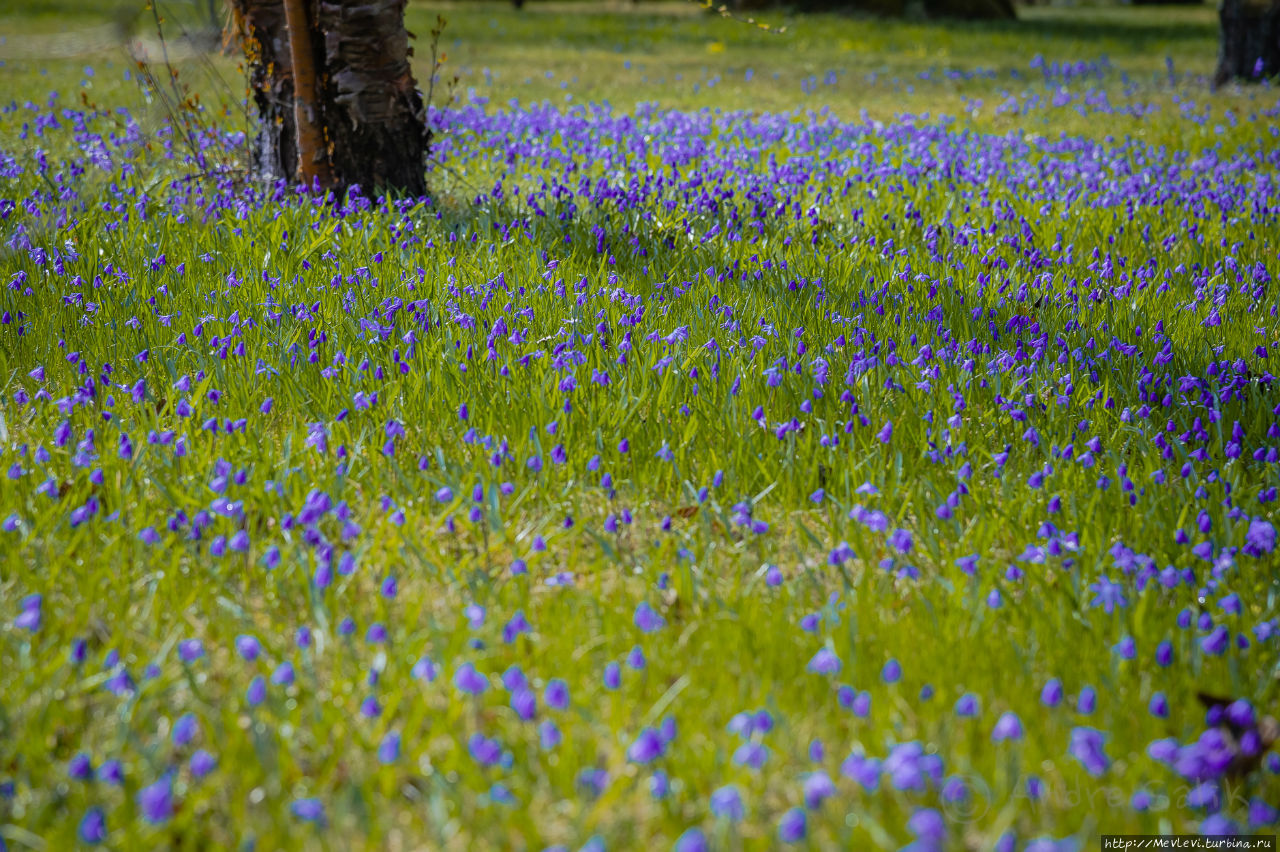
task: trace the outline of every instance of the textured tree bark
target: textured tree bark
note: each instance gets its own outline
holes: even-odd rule
[[[297,181],[307,185],[316,184],[323,188],[331,187],[332,177],[327,143],[319,109],[316,64],[305,0],[283,0],[284,13],[289,40],[290,54],[294,79],[294,98],[293,109],[297,146]]]
[[[1222,0],[1219,7],[1220,27],[1220,46],[1218,63],[1214,78],[1215,88],[1233,79],[1251,81],[1273,77],[1280,73],[1280,0]]]
[[[293,85],[292,66],[283,8],[279,0],[232,0],[234,21],[250,70],[249,85],[258,120],[252,149],[253,157],[252,171],[265,180],[293,179],[297,169],[297,146],[293,107]]]
[[[426,193],[425,169],[429,138],[424,104],[409,67],[409,39],[404,24],[405,0],[231,0],[245,53],[250,65],[250,85],[259,123],[254,145],[254,171],[265,179],[311,180],[305,160],[327,161],[332,186],[342,192],[358,185],[363,193],[399,192],[415,196]],[[294,90],[303,75],[295,73],[284,6],[296,1],[305,13],[309,45],[299,45],[300,55],[309,55],[313,63],[314,97],[311,113],[321,140],[305,135],[300,140],[297,105],[305,117],[305,92]],[[299,143],[312,155],[299,158]]]
[[[428,139],[425,108],[410,69],[408,35],[404,25],[405,0],[319,0],[316,24],[322,34],[326,76],[325,117],[335,177],[344,188],[359,185],[366,193],[393,189],[412,195],[426,194],[425,174]]]

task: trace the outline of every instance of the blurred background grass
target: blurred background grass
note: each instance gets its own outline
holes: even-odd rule
[[[457,85],[437,87],[437,106],[450,94],[458,101],[501,105],[513,99],[566,105],[604,101],[625,112],[646,101],[670,108],[780,111],[828,108],[841,117],[891,118],[901,113],[955,117],[982,130],[1098,134],[1131,133],[1160,141],[1165,115],[1171,124],[1188,99],[1205,101],[1217,50],[1217,11],[1210,4],[1162,7],[1022,7],[1017,22],[971,22],[882,19],[854,15],[765,13],[770,31],[708,13],[692,2],[531,2],[521,11],[497,2],[417,2],[409,5],[408,26],[418,36],[415,72],[423,85],[429,72],[428,35],[438,15],[445,18],[443,78]],[[138,37],[147,56],[159,57],[154,21],[141,3],[93,3],[86,0],[11,0],[0,19],[0,78],[9,92],[83,89],[88,99],[114,104],[138,95],[123,73],[131,63],[124,41]],[[233,103],[245,93],[235,53],[200,53],[216,41],[207,24],[222,4],[208,0],[159,0],[169,52],[189,83],[207,99]],[[1077,94],[1105,92],[1113,103],[1157,105],[1157,114],[1102,122],[1069,109],[1035,110],[1023,115],[996,114],[996,105],[1033,90],[1053,94],[1060,85]],[[1249,110],[1274,104],[1275,94],[1264,86],[1215,92],[1213,102],[1221,110]],[[1036,66],[1038,56],[1048,63],[1085,64],[1072,79],[1047,79]],[[203,39],[183,39],[203,30]]]

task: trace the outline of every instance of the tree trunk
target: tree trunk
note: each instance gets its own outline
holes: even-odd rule
[[[428,137],[425,108],[411,71],[409,41],[404,24],[405,0],[320,0],[317,21],[323,37],[327,81],[326,122],[334,171],[344,188],[359,184],[365,191],[392,189],[416,196],[426,193],[425,174]]]
[[[285,23],[283,5],[277,0],[233,0],[233,9],[245,56],[250,68],[249,83],[257,116],[257,129],[254,137],[252,171],[265,180],[294,179],[297,167],[297,145],[293,106],[293,82],[289,43]]]
[[[254,169],[259,176],[272,180],[318,179],[342,192],[357,185],[364,193],[398,192],[417,197],[426,193],[425,171],[428,140],[425,109],[409,65],[409,38],[404,26],[405,0],[231,0],[251,70],[250,81],[258,122],[254,147]],[[303,75],[296,77],[284,7],[296,2],[308,24],[307,38],[293,40],[293,48],[311,54],[315,98],[309,111],[303,102],[295,105],[295,90]],[[311,116],[322,141],[317,152],[316,139],[303,133],[301,144],[314,158],[300,171],[298,113]]]
[[[304,0],[283,0],[294,79],[294,99],[293,110],[297,143],[297,180],[303,184],[329,188],[332,184],[332,175],[323,124],[321,124],[318,98],[318,83],[314,51],[311,36],[312,27]]]
[[[1232,79],[1254,81],[1280,74],[1280,0],[1222,0],[1219,7],[1220,28],[1220,47],[1218,63],[1214,78],[1214,85],[1218,86]]]

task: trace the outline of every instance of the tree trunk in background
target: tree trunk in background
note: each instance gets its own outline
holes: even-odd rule
[[[1232,79],[1250,81],[1273,77],[1280,73],[1280,0],[1222,0],[1219,9],[1220,25],[1220,47],[1218,64],[1214,77],[1214,85],[1218,86]]]
[[[404,25],[405,0],[298,0],[310,25],[302,49],[310,48],[315,84],[313,112],[323,143],[328,175],[307,172],[341,192],[358,185],[364,193],[399,192],[414,196],[426,194],[425,174],[428,139],[425,108],[409,65],[409,37]],[[299,158],[298,124],[295,114],[295,81],[284,3],[291,0],[231,0],[250,70],[250,84],[258,121],[254,145],[254,170],[264,179],[297,181]]]
[[[297,165],[297,144],[293,108],[293,90],[292,67],[283,6],[278,0],[231,0],[246,59],[250,68],[249,82],[258,124],[253,144],[253,172],[267,180],[293,179]]]
[[[334,173],[344,188],[357,184],[367,191],[392,189],[416,196],[426,193],[425,173],[428,138],[425,107],[409,66],[409,39],[404,23],[405,0],[319,0],[316,21],[323,38],[326,84],[325,116]]]
[[[318,82],[312,38],[312,28],[305,0],[283,0],[293,73],[294,95],[293,111],[297,144],[297,181],[307,185],[317,185],[327,188],[333,184],[325,131],[321,119],[318,97]]]

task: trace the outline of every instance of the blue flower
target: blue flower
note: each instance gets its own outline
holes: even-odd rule
[[[512,693],[510,705],[513,710],[522,721],[530,721],[536,716],[536,697],[532,691],[525,687],[519,687]]]
[[[1270,522],[1261,518],[1252,518],[1246,533],[1245,542],[1241,550],[1248,556],[1259,557],[1270,554],[1275,550],[1277,539],[1276,527]]]
[[[1084,767],[1093,777],[1099,777],[1104,774],[1110,766],[1110,760],[1104,752],[1105,735],[1096,729],[1087,727],[1075,727],[1071,733],[1069,751]]]
[[[569,705],[569,693],[566,681],[556,677],[548,682],[544,692],[544,700],[549,708],[557,710],[565,710]]]
[[[651,633],[665,626],[665,620],[646,601],[642,601],[635,607],[634,619],[635,625],[644,633]]]
[[[488,686],[488,680],[485,675],[477,671],[472,663],[468,662],[460,666],[455,674],[454,685],[462,693],[475,696],[484,693]]]
[[[261,646],[259,640],[255,637],[242,634],[235,639],[235,644],[238,652],[245,661],[252,662],[258,659],[261,652]]]
[[[180,659],[185,663],[192,663],[204,656],[205,652],[202,642],[198,639],[187,639],[178,643],[178,650]]]
[[[732,757],[733,763],[753,769],[760,769],[769,757],[769,750],[760,743],[752,742],[747,742],[738,747]]]
[[[878,789],[882,766],[880,761],[875,758],[869,758],[860,754],[852,753],[842,763],[840,771],[842,775],[860,784],[866,792],[873,792]]]
[[[414,665],[411,670],[412,676],[416,679],[432,682],[438,677],[439,669],[433,660],[426,656],[422,656]]]
[[[804,840],[807,834],[807,819],[805,811],[800,808],[792,808],[783,814],[778,823],[778,837],[783,843],[790,844],[798,843]]]
[[[1119,583],[1114,583],[1105,576],[1101,576],[1099,580],[1089,586],[1089,590],[1093,592],[1095,596],[1091,604],[1092,607],[1103,607],[1106,613],[1110,614],[1118,607],[1123,608],[1129,603],[1123,592],[1123,588]]]
[[[204,749],[197,749],[191,756],[188,765],[193,778],[200,779],[210,774],[216,767],[217,761],[213,754]]]
[[[97,774],[98,780],[109,786],[121,786],[123,783],[123,770],[121,762],[115,759],[111,759],[103,763]]]
[[[680,835],[673,848],[673,852],[709,852],[710,846],[705,835],[700,828],[692,827]]]
[[[946,825],[941,813],[931,808],[920,808],[913,812],[907,822],[907,829],[923,844],[929,848],[941,848],[945,842],[947,834]]]
[[[823,648],[814,655],[807,665],[808,671],[819,674],[836,674],[842,669],[842,663],[833,651],[827,648]]]
[[[468,750],[473,759],[480,765],[485,767],[492,766],[498,763],[502,756],[502,745],[498,740],[485,737],[481,734],[475,733],[468,739]]]
[[[1048,707],[1057,707],[1063,699],[1064,690],[1061,680],[1057,678],[1052,678],[1046,682],[1041,692],[1041,702]]]
[[[196,734],[200,732],[200,723],[196,722],[196,716],[188,713],[178,717],[178,722],[173,723],[173,745],[181,748],[196,738]]]
[[[86,781],[93,779],[94,773],[90,756],[86,753],[82,752],[74,756],[68,763],[68,774],[72,779]]]
[[[1229,648],[1230,633],[1226,627],[1219,625],[1212,630],[1209,634],[1199,639],[1199,644],[1202,651],[1211,656],[1220,656]]]
[[[137,795],[137,803],[145,821],[154,825],[162,824],[167,821],[173,816],[174,808],[172,789],[172,778],[169,773],[158,780],[140,790]]]
[[[654,771],[648,780],[648,787],[651,797],[656,800],[662,800],[670,793],[670,782],[666,773],[660,769]]]
[[[903,554],[909,553],[913,547],[913,540],[909,531],[901,528],[897,528],[890,535],[889,542],[891,546]]]
[[[666,744],[657,730],[651,727],[645,727],[639,734],[628,749],[627,756],[629,761],[643,765],[651,762],[664,754]]]
[[[251,707],[256,707],[262,704],[265,700],[267,693],[265,681],[261,676],[255,676],[251,681],[246,691],[246,703]]]
[[[291,802],[290,811],[294,817],[302,821],[322,826],[326,824],[326,818],[324,806],[318,798],[301,798]]]
[[[734,785],[728,785],[715,790],[710,796],[710,811],[714,816],[733,822],[741,820],[745,815],[745,808],[739,791]]]
[[[24,629],[34,633],[40,629],[42,618],[42,609],[43,597],[39,594],[29,594],[20,601],[20,612],[12,625],[17,629]]]
[[[578,787],[591,798],[597,798],[604,792],[608,785],[609,777],[606,770],[588,768],[580,771],[576,779]]]
[[[273,684],[280,686],[287,686],[293,684],[295,680],[295,671],[291,662],[287,661],[282,661],[273,671],[270,679]]]
[[[1006,712],[999,719],[993,729],[992,736],[993,742],[1002,742],[1008,740],[1020,740],[1023,735],[1023,728],[1020,720],[1017,715],[1011,712]]]
[[[885,683],[892,684],[897,682],[901,679],[902,673],[901,666],[897,660],[891,658],[883,667],[881,675],[882,679]]]
[[[1280,820],[1280,811],[1257,797],[1250,800],[1248,812],[1248,820],[1250,827],[1255,828],[1273,825]]]
[[[80,821],[78,828],[78,835],[81,841],[87,845],[95,845],[103,842],[107,837],[108,833],[105,814],[101,807],[94,806],[88,809]]]
[[[1200,825],[1200,835],[1208,837],[1234,836],[1239,834],[1239,828],[1235,822],[1223,814],[1217,813],[1206,818]]]
[[[826,772],[819,770],[808,775],[805,779],[803,786],[803,791],[805,806],[810,809],[818,809],[825,799],[835,794],[836,788]]]
[[[385,765],[395,764],[399,759],[401,750],[401,736],[399,732],[395,731],[390,731],[384,737],[380,743],[378,749],[378,758],[379,762]]]

